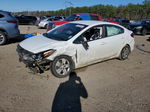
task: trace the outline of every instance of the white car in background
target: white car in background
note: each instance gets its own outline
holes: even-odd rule
[[[41,28],[47,28],[47,24],[51,21],[53,21],[53,18],[47,18],[43,20],[42,20],[38,23],[38,27]]]
[[[41,28],[47,28],[48,23],[52,21],[61,21],[65,19],[65,17],[63,16],[57,17],[53,16],[55,17],[44,18],[46,19],[42,20],[38,23],[38,27]]]
[[[46,70],[51,69],[52,73],[57,77],[61,78],[66,76],[70,74],[70,72],[77,68],[83,67],[91,64],[99,62],[105,60],[114,58],[118,58],[122,60],[124,60],[128,58],[128,56],[134,48],[134,36],[132,32],[122,26],[112,23],[96,21],[75,21],[73,22],[67,23],[52,30],[47,33],[45,33],[42,35],[36,36],[25,40],[18,45],[17,50],[20,58],[19,59],[25,63],[27,67],[28,67],[33,71],[37,73],[42,72]]]

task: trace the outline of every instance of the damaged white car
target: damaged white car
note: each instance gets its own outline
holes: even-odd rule
[[[94,21],[74,21],[76,22],[71,22],[63,25],[54,29],[47,33],[42,34],[44,35],[39,35],[25,40],[18,45],[17,49],[19,56],[19,60],[25,63],[27,67],[31,69],[33,72],[37,73],[41,73],[45,71],[50,69],[55,76],[61,78],[66,76],[70,74],[70,72],[77,68],[78,68],[89,65],[94,63],[113,58],[118,58],[122,60],[124,60],[128,58],[128,56],[134,48],[134,36],[132,32],[125,28],[119,25],[111,23],[106,22]]]

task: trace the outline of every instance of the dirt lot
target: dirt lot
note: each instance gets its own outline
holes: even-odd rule
[[[150,54],[139,50],[136,48],[130,55],[128,60],[122,61],[115,59],[96,64],[78,70],[73,74],[77,74],[76,78],[71,79],[67,78],[60,79],[56,78],[48,71],[43,74],[37,75],[30,74],[28,68],[25,68],[24,64],[18,61],[18,56],[16,51],[17,41],[11,41],[10,44],[4,46],[0,46],[0,112],[51,112],[53,108],[53,110],[60,109],[61,111],[56,112],[149,112],[150,108]],[[145,44],[145,49],[150,50],[150,42],[148,39],[150,36],[135,36],[136,45]],[[20,26],[21,33],[40,32],[45,32],[45,29],[38,29],[32,26]],[[75,79],[81,79],[80,85],[78,81],[75,84]],[[75,107],[77,110],[73,111]]]

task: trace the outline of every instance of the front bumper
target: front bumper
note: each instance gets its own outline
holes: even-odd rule
[[[38,72],[47,70],[50,66],[50,63],[51,61],[44,58],[45,59],[35,59],[35,54],[32,53],[24,49],[20,46],[18,44],[17,50],[19,57],[19,61],[24,63],[26,66],[27,67],[31,69],[31,67],[33,71],[33,68],[39,69],[37,70]]]

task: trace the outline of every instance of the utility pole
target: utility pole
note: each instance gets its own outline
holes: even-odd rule
[[[73,7],[73,3],[69,1],[65,1],[65,9],[68,9],[67,8],[67,4],[68,4],[70,8],[69,10],[70,16],[72,12],[71,9]],[[65,16],[66,14],[66,10],[65,11]]]

